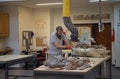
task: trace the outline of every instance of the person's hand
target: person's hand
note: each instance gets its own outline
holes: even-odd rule
[[[72,46],[70,45],[66,45],[65,48],[68,49],[72,49]]]

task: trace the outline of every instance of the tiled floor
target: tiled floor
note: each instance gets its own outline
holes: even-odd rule
[[[118,68],[112,67],[112,79],[120,79],[120,68]]]
[[[20,74],[24,75],[33,76],[33,71],[31,70],[24,71],[19,69],[15,70],[10,70],[10,73],[8,74]],[[120,79],[120,68],[115,68],[113,65],[112,67],[112,79]],[[33,77],[9,77],[9,79],[33,79]],[[4,72],[4,71],[1,67],[0,72],[0,79],[5,79]]]

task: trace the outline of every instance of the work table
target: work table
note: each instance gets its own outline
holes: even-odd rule
[[[0,57],[0,65],[6,65],[4,66],[5,68],[5,79],[9,79],[9,66],[14,65],[21,63],[24,63],[29,61],[33,61],[34,60],[34,56],[32,55],[3,55],[1,56]],[[33,63],[33,68],[34,66],[34,61]],[[27,68],[27,67],[26,66],[26,68]]]
[[[56,68],[50,68],[46,66],[43,65],[33,70],[37,71],[39,71],[43,72],[41,71],[46,72],[50,72],[48,71],[53,72],[63,72],[61,73],[66,72],[78,72],[85,73],[89,71],[93,68],[102,63],[102,62],[107,60],[110,59],[110,56],[106,56],[105,58],[94,58],[88,57],[86,57],[91,59],[89,60],[95,61],[93,65],[91,66],[93,67],[87,68],[84,70],[67,70],[63,68],[58,68],[60,67]]]
[[[97,67],[103,64],[103,63],[108,61],[109,60],[110,62],[111,56],[109,55],[103,58],[87,57],[91,59],[89,60],[93,60],[96,62],[91,66],[93,67],[87,68],[84,70],[67,70],[63,68],[50,68],[46,66],[44,66],[44,65],[39,67],[35,69],[34,70],[34,79],[49,79],[49,77],[57,79],[63,79],[64,76],[64,79],[74,79],[72,78],[76,79],[80,79],[81,76],[82,78],[83,79],[84,79],[84,75],[91,72],[92,71]],[[49,76],[44,76],[47,75]],[[94,73],[93,75],[95,75]]]

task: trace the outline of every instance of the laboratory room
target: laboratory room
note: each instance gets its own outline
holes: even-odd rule
[[[120,0],[0,0],[0,79],[120,79],[120,50]]]

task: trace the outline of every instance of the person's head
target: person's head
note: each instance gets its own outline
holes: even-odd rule
[[[60,36],[61,36],[63,32],[63,28],[61,26],[57,26],[59,27],[56,27],[57,35]]]

